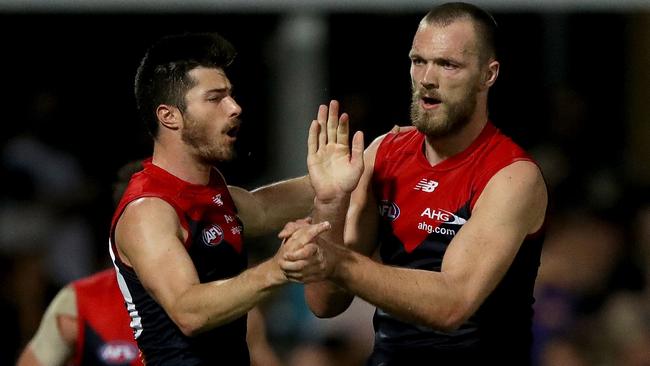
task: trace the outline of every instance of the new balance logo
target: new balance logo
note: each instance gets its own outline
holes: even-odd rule
[[[212,199],[213,203],[217,204],[219,206],[223,206],[223,202],[221,196],[221,194],[218,194],[212,197]]]
[[[423,192],[430,193],[434,191],[438,185],[438,182],[437,182],[433,180],[422,179],[421,181],[417,183],[414,189],[415,190],[419,190]]]

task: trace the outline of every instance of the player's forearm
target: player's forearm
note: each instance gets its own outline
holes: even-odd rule
[[[328,318],[338,315],[347,309],[354,297],[331,281],[322,281],[305,285],[305,299],[310,309],[317,317],[324,318]],[[327,221],[331,224],[331,229],[321,235],[321,239],[327,243],[334,243],[334,245],[341,245],[344,241],[344,235],[346,216],[350,201],[350,195],[344,195],[328,202],[322,202],[317,199],[314,202],[314,210],[312,216],[313,223]]]
[[[351,295],[343,289],[330,281],[322,281],[305,285],[305,298],[308,305],[313,314],[320,318],[328,318],[336,316],[340,314],[348,308],[353,299],[353,295]]]
[[[445,331],[455,329],[463,323],[469,315],[468,303],[462,298],[462,287],[439,272],[434,272],[388,266],[378,263],[367,257],[348,250],[345,255],[339,256],[340,260],[337,270],[333,275],[333,281],[358,296],[388,313],[406,322],[427,326],[436,329]]]
[[[233,278],[195,285],[180,296],[170,314],[183,333],[189,336],[193,336],[230,322],[242,316],[270,295],[276,289],[287,282],[284,276],[271,259],[243,272],[239,275]]]
[[[271,234],[280,231],[287,222],[308,216],[311,211],[313,206],[314,192],[308,176],[297,177],[255,189],[251,192],[258,202],[263,214],[263,223],[261,235]]]

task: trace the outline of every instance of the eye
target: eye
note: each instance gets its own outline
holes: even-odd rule
[[[454,70],[458,68],[459,67],[458,65],[447,60],[443,60],[439,62],[439,65],[443,68],[449,70]]]
[[[427,62],[423,59],[419,57],[412,57],[411,60],[413,65],[422,65],[426,63]]]

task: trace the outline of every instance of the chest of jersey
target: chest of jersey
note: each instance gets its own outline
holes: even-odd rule
[[[186,222],[184,226],[188,232],[186,246],[199,275],[201,282],[205,282],[235,276],[245,269],[247,265],[247,258],[243,243],[243,226],[235,211],[234,205],[226,189],[215,189],[199,193],[186,193],[181,197],[187,202],[192,202],[187,205],[184,213]]]
[[[396,263],[400,257],[410,257],[422,255],[438,263],[445,251],[447,246],[470,217],[470,205],[472,194],[470,175],[463,169],[440,171],[425,169],[413,158],[400,161],[387,161],[380,175],[376,177],[374,186],[380,217],[380,238],[382,242],[382,258],[389,263],[404,265],[408,263]]]

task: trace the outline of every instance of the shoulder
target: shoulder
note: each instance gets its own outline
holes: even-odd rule
[[[378,153],[381,154],[381,151],[393,151],[394,147],[399,146],[404,146],[406,142],[421,138],[423,137],[414,127],[410,126],[411,127],[397,127],[385,134],[379,136],[370,144],[366,150],[366,156],[367,154],[366,163],[369,159],[373,163]]]
[[[519,217],[524,222],[529,223],[525,225],[528,234],[534,232],[542,226],[546,211],[548,200],[547,188],[539,168],[534,162],[527,160],[518,160],[504,167],[491,177],[476,204],[476,209],[480,210],[481,206],[491,209],[495,207],[504,207],[502,212],[511,212],[513,216]]]
[[[138,216],[145,216],[145,217],[162,215],[175,214],[175,209],[172,202],[167,199],[155,196],[145,196],[134,199],[126,205],[123,216],[128,214]]]
[[[546,187],[540,169],[533,161],[527,160],[517,160],[497,171],[488,182],[486,189],[491,189],[500,191],[505,195],[514,194],[518,192],[524,193],[528,192],[532,194],[539,195],[539,193],[546,192]]]
[[[163,232],[176,231],[180,228],[181,219],[177,210],[171,202],[159,197],[140,197],[128,203],[117,223],[116,228],[116,232],[120,238],[125,235],[136,238],[140,237]]]
[[[76,296],[76,292],[71,284],[70,284],[63,287],[57,294],[48,306],[48,310],[58,315],[62,314],[72,316],[77,316]]]

